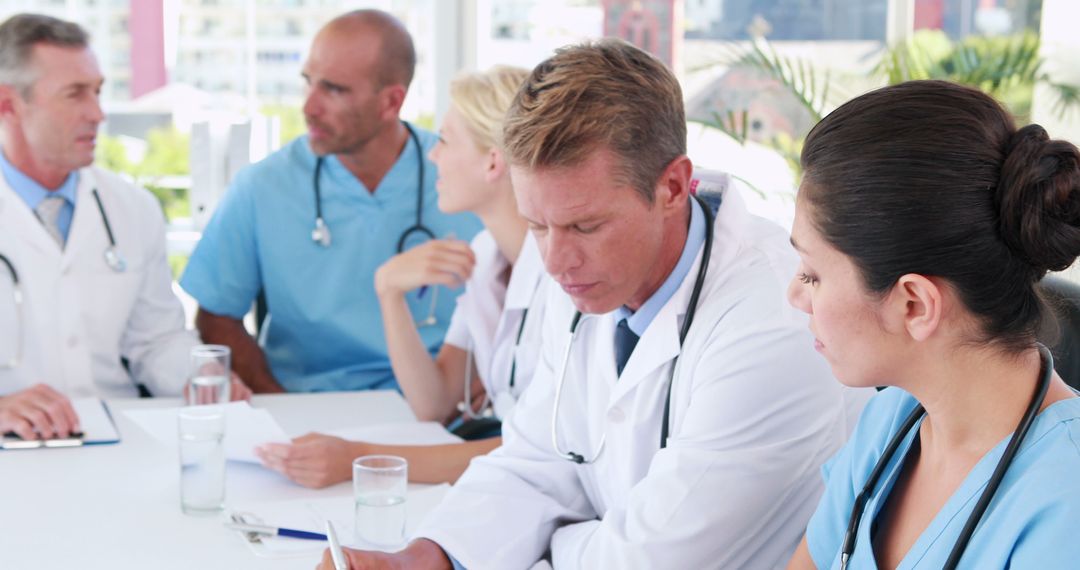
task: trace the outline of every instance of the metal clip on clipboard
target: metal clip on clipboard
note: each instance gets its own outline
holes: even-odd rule
[[[8,450],[21,449],[52,448],[75,447],[81,447],[84,443],[84,434],[80,432],[72,434],[68,437],[63,438],[37,439],[27,440],[20,437],[13,432],[3,433],[3,438],[0,442],[0,449]]]

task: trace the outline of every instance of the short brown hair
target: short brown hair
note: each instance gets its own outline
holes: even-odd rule
[[[617,174],[649,203],[653,204],[655,184],[670,162],[686,153],[686,124],[681,89],[674,75],[655,57],[621,40],[607,39],[563,48],[534,69],[512,103],[505,122],[504,145],[511,163],[532,169],[576,166],[584,162],[589,152],[606,148],[615,154],[619,162]]]

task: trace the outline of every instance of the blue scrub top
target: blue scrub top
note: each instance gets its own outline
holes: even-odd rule
[[[1080,397],[1049,405],[1036,419],[960,560],[959,568],[977,569],[994,568],[1076,568],[1080,557],[1080,540],[1076,539],[1080,510],[1080,488],[1075,479],[1080,470]],[[806,531],[809,551],[818,569],[839,568],[839,556],[854,501],[886,447],[917,403],[913,396],[895,387],[877,394],[866,407],[851,439],[844,448],[822,468],[825,480],[825,493]],[[981,459],[910,549],[898,568],[902,569],[942,569],[960,533],[1004,451],[1011,434]],[[865,508],[850,565],[852,569],[877,569],[870,531],[897,477],[918,430],[912,429],[887,467]]]
[[[380,310],[373,283],[375,270],[395,253],[401,233],[415,224],[419,158],[425,161],[423,221],[440,239],[452,233],[466,242],[482,227],[472,214],[445,215],[437,209],[436,168],[425,156],[438,137],[415,127],[423,148],[420,155],[412,138],[373,194],[333,156],[325,157],[321,176],[322,214],[332,235],[332,246],[325,248],[311,240],[315,217],[313,178],[316,159],[304,135],[260,162],[241,170],[220,202],[188,264],[180,284],[208,312],[240,319],[251,309],[258,292],[264,288],[271,317],[264,350],[274,376],[286,390],[298,392],[397,388],[387,354]],[[440,288],[437,296],[436,325],[418,328],[424,342],[434,354],[442,343],[458,294]],[[431,309],[432,290],[419,299],[417,290],[406,296],[416,321],[424,319]]]

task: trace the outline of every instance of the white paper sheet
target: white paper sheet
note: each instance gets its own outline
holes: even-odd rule
[[[315,532],[324,533],[325,521],[331,520],[343,545],[355,548],[353,502],[351,497],[324,498],[256,503],[232,509],[232,513],[243,512],[248,522]],[[410,536],[420,525],[426,516],[442,499],[450,488],[448,484],[435,485],[410,485],[406,501],[406,537]],[[265,557],[284,557],[306,555],[326,549],[326,542],[282,537],[261,536],[258,543],[249,543],[242,533],[235,531],[227,531],[234,532],[251,547],[257,555]]]
[[[222,406],[226,413],[226,422],[224,443],[226,459],[260,464],[254,453],[255,447],[265,443],[287,443],[291,441],[276,421],[267,410],[253,408],[246,402],[232,402]],[[176,446],[178,425],[177,414],[180,408],[166,408],[162,409],[125,410],[124,414],[149,435],[160,442],[172,446]]]
[[[114,442],[119,440],[119,435],[101,400],[95,397],[73,399],[71,403],[79,419],[80,427],[84,435],[83,440],[88,443],[99,442]]]
[[[463,440],[447,431],[443,425],[436,422],[414,422],[412,423],[397,423],[381,424],[334,430],[328,434],[350,440],[386,445],[430,445],[459,443]]]

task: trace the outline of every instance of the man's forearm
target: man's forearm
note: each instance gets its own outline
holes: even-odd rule
[[[240,320],[211,313],[201,308],[197,312],[195,323],[203,342],[229,346],[231,350],[232,367],[246,384],[256,393],[279,393],[285,391],[273,376],[266,361],[265,356],[255,340],[250,336]]]

